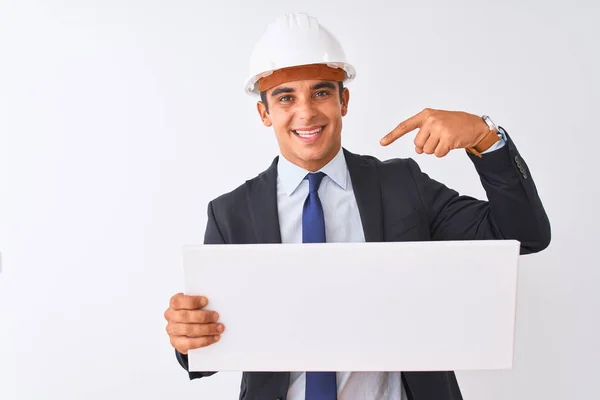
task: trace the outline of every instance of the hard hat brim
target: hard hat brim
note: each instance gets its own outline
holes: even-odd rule
[[[291,66],[269,70],[253,76],[246,81],[245,88],[245,92],[249,95],[255,97],[260,95],[259,84],[258,84],[261,79],[269,76],[280,71],[283,71],[291,69],[301,69],[308,66],[307,70],[316,70],[310,67],[319,66],[323,66],[344,71],[344,75],[343,79],[323,79],[326,80],[336,80],[343,81],[345,85],[355,79],[356,73],[353,66],[344,62],[328,62],[326,63],[317,63]],[[305,73],[304,77],[303,79],[303,74],[287,74],[288,81],[308,79],[319,79],[319,76],[312,73]],[[329,77],[333,75],[324,74],[323,76]]]

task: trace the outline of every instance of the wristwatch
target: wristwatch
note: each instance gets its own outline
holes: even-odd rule
[[[497,142],[501,140],[501,134],[498,128],[488,115],[483,115],[482,118],[489,128],[490,130],[486,136],[478,143],[475,146],[465,149],[478,157],[482,158],[481,154],[487,150]]]

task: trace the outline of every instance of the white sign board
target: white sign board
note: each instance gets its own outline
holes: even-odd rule
[[[190,371],[405,371],[507,369],[512,367],[515,321],[519,241],[469,241],[370,243],[225,245],[186,246],[183,250],[186,294],[208,296],[208,309],[218,311],[226,329],[220,341],[212,345],[189,351]]]

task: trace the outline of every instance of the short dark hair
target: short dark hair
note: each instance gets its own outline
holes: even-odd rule
[[[260,97],[262,102],[265,106],[266,111],[267,113],[269,112],[266,91],[261,91],[260,93]],[[340,102],[343,102],[343,92],[344,88],[343,81],[338,81],[338,85],[339,91]]]

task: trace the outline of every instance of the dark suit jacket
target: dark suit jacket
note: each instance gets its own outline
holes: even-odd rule
[[[412,159],[394,159],[383,162],[373,157],[357,155],[344,150],[367,242],[402,241],[515,239],[521,242],[521,254],[539,252],[550,244],[550,224],[527,166],[519,154],[512,140],[509,136],[504,148],[486,154],[480,159],[468,153],[479,175],[489,201],[483,201],[462,195],[427,176]],[[276,194],[278,157],[268,169],[231,192],[209,202],[205,244],[218,244],[281,243]],[[403,382],[410,400],[458,400],[463,398],[453,371],[436,372],[403,372]],[[240,399],[286,399],[290,373],[275,372],[244,372],[241,384]],[[216,372],[189,372],[190,379],[208,376]],[[179,363],[188,370],[187,356],[175,352]]]

